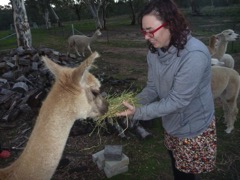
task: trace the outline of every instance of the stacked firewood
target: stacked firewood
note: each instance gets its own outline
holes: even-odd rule
[[[53,77],[44,66],[41,60],[41,55],[46,55],[54,61],[61,65],[68,66],[73,66],[77,62],[75,56],[69,57],[56,51],[52,49],[47,48],[35,49],[24,49],[20,47],[11,50],[9,54],[0,57],[0,123],[13,122],[19,114],[19,113],[24,112],[31,110],[35,108],[39,108],[49,89],[53,80]]]

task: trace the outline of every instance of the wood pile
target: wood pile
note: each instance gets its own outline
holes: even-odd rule
[[[61,65],[68,66],[74,66],[78,61],[74,55],[72,55],[69,57],[54,50],[49,48],[33,49],[28,49],[26,50],[21,47],[15,48],[17,49],[12,49],[10,53],[4,57],[0,57],[0,125],[4,123],[11,122],[15,120],[19,114],[35,109],[39,109],[43,100],[46,96],[53,81],[53,77],[44,66],[44,65],[40,58],[41,55],[47,55],[51,59],[57,63]]]

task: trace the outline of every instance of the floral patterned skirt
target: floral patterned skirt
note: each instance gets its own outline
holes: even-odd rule
[[[165,132],[164,141],[165,145],[167,149],[172,151],[174,159],[175,159],[176,168],[181,171],[187,173],[197,174],[211,171],[214,169],[216,160],[217,142],[216,130],[215,121],[215,117],[212,122],[206,130],[199,135],[195,137],[191,138],[180,138],[174,137],[170,135]]]

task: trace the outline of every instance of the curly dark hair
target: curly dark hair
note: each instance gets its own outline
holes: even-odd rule
[[[183,14],[182,14],[173,0],[151,0],[142,10],[139,14],[138,19],[138,21],[142,29],[142,20],[143,16],[150,14],[154,15],[160,20],[167,23],[166,29],[167,28],[169,28],[171,34],[171,38],[170,42],[169,47],[172,45],[178,49],[178,55],[180,50],[184,49],[184,47],[187,42],[187,37],[190,32],[189,25]],[[156,52],[156,48],[153,47],[151,43],[149,43],[149,48],[151,52]]]

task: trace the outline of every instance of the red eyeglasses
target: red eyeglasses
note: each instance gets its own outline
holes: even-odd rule
[[[165,23],[164,23],[155,29],[151,31],[147,32],[143,30],[140,31],[142,32],[144,36],[148,35],[151,39],[152,38],[154,37],[154,33],[155,33],[163,27],[167,25],[166,21]]]

